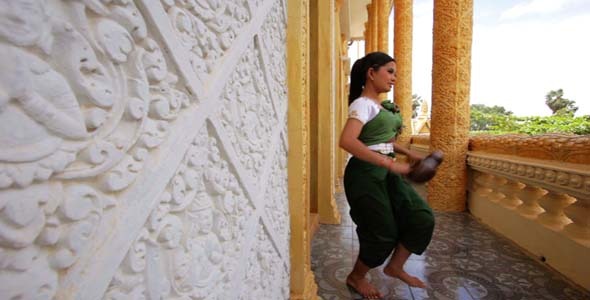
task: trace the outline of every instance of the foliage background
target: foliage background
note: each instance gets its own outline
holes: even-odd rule
[[[545,103],[552,111],[553,115],[547,117],[533,116],[522,117],[514,116],[512,112],[507,110],[501,106],[488,106],[481,104],[474,104],[470,105],[470,130],[472,134],[506,134],[515,133],[533,135],[552,133],[582,135],[586,135],[590,134],[590,115],[574,116],[578,108],[575,101],[564,98],[564,93],[562,89],[549,91],[545,98]],[[418,107],[425,101],[418,95],[413,95],[413,101],[414,117],[416,116]]]
[[[471,110],[470,115],[471,122],[470,129],[472,133],[498,134],[519,133],[532,135],[550,133],[557,133],[583,135],[590,134],[590,115],[579,116],[575,116],[573,111],[569,111],[557,110],[552,116],[544,117],[537,116],[521,117],[514,116],[511,112],[506,110],[502,107],[496,106],[490,107],[479,104],[474,104],[470,106]]]

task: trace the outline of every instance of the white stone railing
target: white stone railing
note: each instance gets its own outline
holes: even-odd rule
[[[586,288],[590,288],[590,223],[590,166],[586,164],[576,164],[475,151],[468,152],[467,163],[469,167],[470,177],[468,204],[470,212],[497,231],[503,234],[565,275]]]

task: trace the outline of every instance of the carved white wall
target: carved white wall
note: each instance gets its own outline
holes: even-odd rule
[[[286,84],[285,80],[286,4],[283,0],[0,0],[0,299],[288,299],[289,290],[289,226],[286,171]]]

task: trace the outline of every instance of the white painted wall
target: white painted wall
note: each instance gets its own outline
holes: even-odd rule
[[[0,0],[0,299],[288,299],[289,290],[289,228],[286,169],[286,84],[285,80],[286,4],[283,0]]]

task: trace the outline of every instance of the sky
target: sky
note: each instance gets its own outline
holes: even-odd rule
[[[590,12],[590,0],[474,0],[472,59],[470,104],[500,105],[519,116],[551,116],[551,111],[545,103],[545,95],[552,90],[563,89],[565,98],[573,100],[579,108],[576,115],[590,115]],[[430,102],[431,94],[433,0],[414,0],[413,73],[412,79],[413,93]],[[364,49],[363,42],[350,48]],[[350,49],[351,58],[355,58],[355,49]],[[393,43],[390,38],[390,50]]]
[[[470,104],[500,105],[519,116],[551,116],[551,110],[545,105],[545,96],[550,90],[563,89],[565,98],[575,101],[579,108],[576,115],[590,115],[590,0],[474,0],[474,19],[472,53],[471,92]],[[413,92],[430,101],[431,95],[433,0],[414,0],[413,76],[412,78]]]

